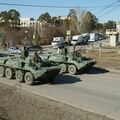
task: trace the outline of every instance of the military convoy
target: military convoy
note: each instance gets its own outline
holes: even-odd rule
[[[12,56],[3,55],[1,54],[2,56],[0,58],[0,77],[5,77],[9,79],[16,78],[17,81],[20,82],[20,83],[25,81],[28,85],[32,85],[36,82],[35,81],[43,79],[47,79],[50,81],[48,82],[53,82],[54,77],[58,74],[60,70],[58,66],[54,66],[48,63],[46,63],[42,61],[40,60],[42,59],[39,59],[40,61],[36,63],[34,62],[32,62],[32,56],[28,55],[26,58],[22,58],[20,55],[20,57]]]
[[[89,57],[80,56],[82,55],[80,53],[78,49],[78,51],[70,52],[66,52],[68,51],[64,49],[60,52],[58,53],[60,54],[42,54],[40,55],[42,59],[47,61],[47,60],[60,66],[61,69],[60,72],[63,73],[69,72],[71,75],[75,75],[77,73],[85,71],[92,67],[95,63],[96,65],[96,60]]]
[[[76,75],[75,74],[88,69],[93,66],[96,62],[96,60],[82,56],[81,55],[79,51],[68,52],[66,48],[62,48],[58,54],[42,54],[42,53],[38,55],[37,52],[33,55],[29,55],[27,50],[26,49],[22,50],[25,52],[22,52],[21,56],[14,56],[0,53],[0,77],[5,77],[9,79],[15,78],[20,83],[25,81],[28,85],[33,85],[35,82],[36,81],[44,79],[46,79],[51,83],[52,83],[54,79],[59,72],[61,73],[65,73],[68,72],[72,75]]]

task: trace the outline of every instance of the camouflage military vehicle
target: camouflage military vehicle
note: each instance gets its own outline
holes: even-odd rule
[[[6,54],[4,53],[0,53],[0,58],[5,58],[14,56],[15,55]]]
[[[77,73],[78,72],[84,71],[89,69],[87,68],[91,68],[95,63],[96,65],[96,60],[94,59],[81,56],[82,55],[78,52],[80,51],[69,52],[65,53],[65,51],[63,52],[58,53],[60,54],[42,54],[40,55],[43,60],[47,60],[51,62],[55,63],[59,65],[61,69],[60,72],[63,73],[69,72],[69,73],[73,75]]]
[[[3,77],[5,76],[6,78],[11,79],[14,77],[15,77],[18,82],[24,82],[24,81],[29,85],[33,85],[36,80],[40,80],[45,78],[48,79],[49,82],[53,82],[53,78],[59,73],[60,69],[59,70],[58,66],[51,66],[51,65],[44,62],[40,60],[40,61],[36,63],[32,62],[32,58],[33,57],[29,56],[25,58],[24,59],[20,57],[15,57],[15,56],[13,57],[0,57],[0,76]]]

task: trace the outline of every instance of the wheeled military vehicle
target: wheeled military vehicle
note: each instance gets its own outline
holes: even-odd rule
[[[5,58],[14,56],[14,55],[2,53],[0,53],[0,58]]]
[[[49,82],[53,82],[54,77],[58,74],[60,69],[59,70],[58,66],[54,66],[44,62],[40,60],[40,61],[36,63],[32,62],[32,56],[29,56],[25,58],[17,57],[19,56],[15,57],[16,56],[11,57],[5,56],[7,57],[3,56],[5,57],[0,57],[0,76],[3,77],[7,77],[5,78],[12,79],[14,76],[18,82],[24,82],[24,81],[29,85],[33,85],[36,80],[47,79],[48,79]]]
[[[89,57],[88,58],[83,56],[82,57],[79,51],[69,52],[65,52],[65,48],[64,50],[63,48],[64,51],[61,52],[57,54],[42,54],[40,55],[43,60],[47,60],[53,63],[55,63],[59,65],[61,69],[60,72],[63,73],[69,72],[69,73],[73,75],[77,73],[78,72],[85,71],[92,67],[95,63],[96,65],[96,60]]]

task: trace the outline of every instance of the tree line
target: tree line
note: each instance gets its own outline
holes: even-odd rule
[[[76,8],[74,9],[70,9],[68,15],[63,20],[62,16],[52,16],[47,12],[46,12],[42,14],[38,17],[37,21],[40,21],[42,24],[42,28],[41,26],[38,32],[38,29],[30,28],[21,28],[20,25],[20,14],[17,10],[13,9],[6,11],[0,12],[0,28],[2,28],[4,32],[4,38],[2,42],[6,42],[10,43],[11,42],[17,44],[24,44],[23,42],[25,41],[24,38],[27,37],[28,42],[38,42],[41,44],[50,44],[51,41],[54,36],[66,36],[66,30],[70,30],[72,31],[72,35],[85,33],[89,33],[95,31],[104,33],[106,29],[115,29],[116,27],[116,22],[114,21],[109,20],[108,22],[104,23],[99,23],[99,22],[96,16],[89,11],[85,11],[78,8],[76,10]],[[35,40],[33,40],[33,34],[35,34]],[[25,31],[28,31],[26,35]]]

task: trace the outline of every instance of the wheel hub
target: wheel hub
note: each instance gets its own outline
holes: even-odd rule
[[[29,76],[26,76],[26,81],[29,82],[30,82],[30,80]]]

